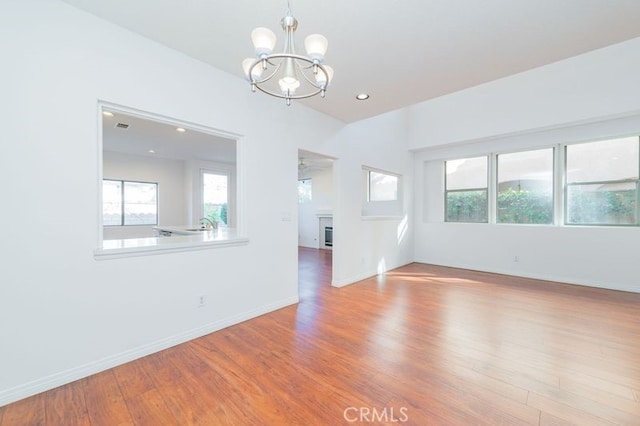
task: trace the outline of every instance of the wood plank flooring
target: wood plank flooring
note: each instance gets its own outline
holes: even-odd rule
[[[405,424],[428,425],[640,425],[640,295],[418,264],[413,264],[341,289],[330,287],[331,251],[300,249],[300,303],[44,393],[0,408],[0,425],[272,425]]]

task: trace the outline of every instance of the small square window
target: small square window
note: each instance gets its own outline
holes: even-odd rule
[[[368,201],[394,201],[398,199],[398,176],[374,171],[369,171],[368,188],[369,188],[368,195]]]

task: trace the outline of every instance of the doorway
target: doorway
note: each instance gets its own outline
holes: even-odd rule
[[[318,283],[331,285],[334,241],[334,234],[333,221],[335,197],[334,192],[334,179],[333,166],[334,158],[304,150],[298,150],[298,219],[299,275],[300,297],[309,296]]]

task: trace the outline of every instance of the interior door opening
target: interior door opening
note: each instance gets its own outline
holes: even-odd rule
[[[300,149],[298,155],[298,235],[300,288],[301,298],[303,293],[302,288],[308,280],[314,277],[318,278],[321,273],[324,277],[328,273],[328,280],[323,280],[327,285],[331,285],[333,257],[333,250],[335,246],[333,220],[334,222],[334,175],[333,166],[334,158]]]

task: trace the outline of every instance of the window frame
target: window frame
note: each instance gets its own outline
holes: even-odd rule
[[[312,179],[311,177],[308,177],[304,178],[299,178],[298,181],[298,188],[299,188],[300,184],[304,182],[309,181],[310,182],[311,190],[311,194],[308,200],[301,200],[300,198],[300,194],[299,189],[298,190],[298,204],[304,204],[311,203],[313,200],[313,194]]]
[[[483,155],[455,158],[444,160],[443,167],[444,181],[444,223],[472,223],[477,224],[490,223],[492,215],[490,209],[491,205],[490,196],[490,186],[491,162],[492,154]],[[486,187],[457,189],[447,190],[447,162],[461,160],[473,159],[476,158],[486,158]],[[487,213],[486,220],[482,221],[468,221],[470,220],[460,221],[448,220],[448,194],[456,192],[475,192],[485,191],[486,204],[486,211]]]
[[[399,201],[400,197],[400,175],[393,173],[374,169],[366,168],[367,174],[367,202],[371,203],[386,202],[395,202]],[[392,177],[396,179],[396,185],[395,198],[387,200],[380,200],[371,198],[371,191],[372,187],[371,182],[371,174],[374,173]]]
[[[494,206],[492,214],[491,222],[500,225],[513,225],[536,226],[555,226],[557,222],[556,212],[557,198],[557,190],[556,185],[558,181],[563,181],[557,175],[558,173],[556,165],[558,161],[558,144],[551,146],[545,146],[509,151],[498,152],[491,154],[495,165],[494,193],[492,198],[492,202]],[[552,182],[551,181],[552,191],[551,196],[552,200],[551,217],[551,222],[547,223],[533,223],[511,222],[499,222],[499,214],[498,197],[500,193],[499,188],[499,156],[505,155],[547,150],[552,149],[552,160],[551,164]],[[564,177],[566,173],[564,168],[561,173]]]
[[[637,159],[639,176],[635,179],[623,179],[599,181],[592,181],[568,182],[568,150],[570,146],[580,145],[598,142],[604,142],[624,138],[625,136],[600,139],[570,143],[561,144],[564,158],[563,171],[563,225],[573,227],[577,226],[596,227],[640,227],[640,136],[633,135],[628,137],[636,137],[636,141],[639,145],[639,154]],[[601,184],[619,184],[622,183],[635,183],[635,223],[630,224],[594,223],[577,223],[569,222],[568,205],[569,199],[568,194],[570,186]]]
[[[123,227],[146,226],[157,226],[159,222],[159,186],[158,182],[154,182],[131,180],[104,178],[102,180],[104,186],[104,181],[118,182],[121,184],[120,193],[121,208],[120,215],[120,224],[116,225],[114,224],[110,225],[104,224],[104,219],[103,220],[103,227]],[[156,212],[155,217],[155,223],[143,224],[125,224],[125,212],[126,208],[125,197],[125,183],[134,183],[155,185]],[[102,200],[103,205],[102,216],[104,218],[104,196]]]
[[[232,208],[231,203],[231,196],[232,176],[231,172],[217,169],[209,168],[205,168],[201,167],[199,175],[199,201],[200,199],[199,214],[200,218],[206,217],[205,213],[204,190],[204,175],[207,174],[223,176],[227,178],[227,192],[226,196],[227,200],[227,220],[229,223],[233,212],[231,212]],[[229,226],[228,222],[225,226]]]

